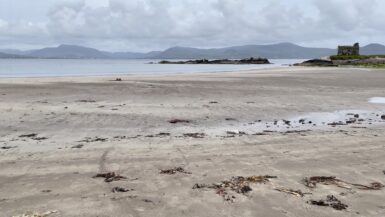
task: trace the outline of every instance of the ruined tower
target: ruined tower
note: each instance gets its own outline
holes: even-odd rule
[[[339,46],[338,49],[338,55],[350,55],[348,56],[352,55],[357,56],[355,55],[360,55],[360,48],[359,43],[356,43],[352,46]]]

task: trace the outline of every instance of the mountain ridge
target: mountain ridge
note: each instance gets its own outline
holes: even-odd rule
[[[153,51],[145,53],[135,52],[109,52],[83,46],[63,44],[56,47],[49,47],[40,49],[24,51],[9,49],[0,50],[1,53],[0,58],[40,58],[79,59],[238,59],[254,57],[260,57],[272,59],[308,59],[324,57],[336,54],[337,50],[329,48],[323,48],[305,47],[292,43],[284,42],[282,43],[263,45],[246,45],[204,49],[200,48],[186,47],[177,46],[169,48],[163,51]],[[385,46],[377,43],[373,43],[365,46],[361,47],[361,54],[366,55],[385,54]]]

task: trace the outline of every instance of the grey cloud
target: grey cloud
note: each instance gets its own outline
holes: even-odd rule
[[[365,1],[355,0],[294,0],[289,2],[282,0],[175,0],[110,0],[105,4],[91,5],[92,1],[74,1],[53,5],[47,15],[47,20],[40,23],[27,23],[20,21],[11,23],[6,20],[0,20],[1,43],[8,37],[12,36],[14,41],[22,41],[31,36],[29,41],[38,44],[42,41],[57,43],[76,43],[111,50],[141,50],[162,49],[173,45],[207,47],[214,47],[231,45],[269,43],[288,41],[305,44],[324,46],[346,41],[348,43],[361,40],[365,43],[374,40],[385,43],[385,31],[382,27],[385,21],[385,2],[378,0],[369,0]]]

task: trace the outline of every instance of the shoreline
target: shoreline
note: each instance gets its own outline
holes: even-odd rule
[[[103,61],[99,62],[95,60],[90,60],[90,62],[85,61],[84,63],[75,61],[75,62],[70,61],[67,63],[64,59],[63,68],[59,67],[52,62],[47,62],[50,64],[44,64],[44,62],[27,62],[15,68],[13,64],[5,62],[4,68],[0,72],[0,78],[35,77],[67,77],[102,76],[116,76],[139,75],[150,75],[185,74],[210,73],[217,73],[254,70],[273,68],[289,67],[284,64],[291,64],[293,60],[277,60],[276,64],[271,64],[263,66],[259,65],[225,65],[219,64],[217,65],[213,64],[204,66],[202,65],[194,65],[172,66],[159,64],[158,66],[154,66],[154,64],[147,64],[143,62],[129,61],[125,62],[120,61],[114,62]],[[28,68],[41,68],[42,70],[29,71]],[[99,65],[103,68],[92,68],[93,64]],[[70,73],[76,71],[77,67],[81,69],[76,73]],[[50,74],[50,72],[56,72],[56,74]],[[7,67],[11,70],[7,72]],[[60,60],[57,64],[61,65]]]
[[[91,81],[114,81],[119,82],[114,79],[119,78],[130,80],[136,79],[167,78],[173,78],[184,77],[191,78],[196,77],[196,78],[208,76],[218,76],[222,75],[227,76],[236,76],[239,74],[244,76],[247,75],[266,75],[267,72],[271,75],[284,72],[289,74],[290,73],[296,73],[300,71],[307,71],[311,73],[313,70],[320,71],[325,71],[334,70],[326,67],[314,67],[292,66],[278,66],[276,67],[268,68],[264,68],[241,70],[222,71],[214,72],[190,72],[170,73],[136,74],[118,74],[114,75],[110,74],[102,75],[89,75],[69,76],[65,75],[61,76],[54,76],[20,77],[0,77],[0,83],[5,80],[23,80],[27,81],[34,82],[40,79],[46,80],[54,82],[55,80],[68,81],[81,81],[87,79]],[[339,70],[344,71],[344,69],[350,69],[368,71],[379,71],[383,69],[366,68],[362,67],[340,67],[335,70],[337,71]]]

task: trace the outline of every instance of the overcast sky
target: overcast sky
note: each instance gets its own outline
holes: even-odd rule
[[[174,46],[189,46],[207,48],[251,44],[264,44],[282,42],[291,42],[306,46],[323,47],[334,47],[338,44],[351,44],[357,41],[363,44],[375,42],[385,44],[385,0],[380,0],[0,0],[0,48],[32,49],[61,44],[74,44],[88,46],[110,51],[142,51],[159,50]]]

